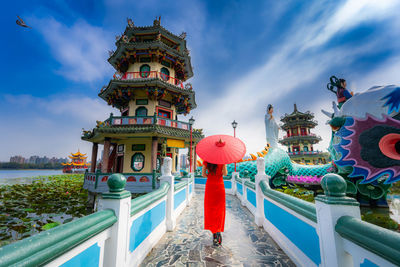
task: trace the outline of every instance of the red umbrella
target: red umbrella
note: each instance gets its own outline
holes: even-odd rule
[[[198,143],[196,147],[196,151],[200,158],[207,162],[215,164],[224,164],[233,163],[238,161],[244,157],[246,150],[245,144],[239,139],[229,135],[213,135],[207,137],[203,139]]]

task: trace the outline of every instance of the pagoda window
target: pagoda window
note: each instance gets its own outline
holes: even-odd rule
[[[160,71],[161,73],[161,79],[165,81],[168,81],[170,77],[169,78],[170,73],[168,69],[164,67],[163,68],[162,67]]]
[[[143,78],[147,78],[150,74],[150,66],[146,64],[145,64],[141,66],[140,69],[140,76]]]
[[[293,146],[293,152],[299,152],[300,151],[300,147],[298,146]]]
[[[303,150],[307,152],[308,152],[308,146],[304,146]]]
[[[305,128],[301,128],[301,135],[307,135],[307,132]]]
[[[138,107],[140,108],[137,108],[135,112],[135,116],[139,116],[139,117],[143,116],[147,116],[148,112],[147,108],[143,107]]]
[[[157,107],[157,113],[158,117],[170,119],[172,119],[172,111],[165,109],[164,109]]]

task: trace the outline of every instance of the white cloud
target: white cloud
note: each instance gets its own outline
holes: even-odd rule
[[[100,99],[94,99],[87,97],[65,96],[61,96],[46,98],[40,98],[27,95],[14,96],[10,95],[6,95],[3,107],[7,107],[9,114],[2,116],[1,120],[6,126],[0,132],[0,147],[2,148],[0,154],[0,161],[8,161],[10,156],[17,155],[21,155],[27,157],[34,155],[47,156],[65,157],[71,152],[76,152],[79,148],[82,153],[91,153],[91,142],[81,141],[82,128],[88,130],[95,127],[96,120],[103,120],[107,119],[110,112],[116,111]]]
[[[100,27],[93,26],[82,20],[77,20],[73,25],[69,26],[61,23],[51,17],[49,18],[32,18],[31,20],[47,42],[55,59],[60,63],[61,67],[56,71],[60,74],[73,81],[79,81],[90,82],[97,79],[101,79],[106,75],[110,76],[113,71],[112,67],[107,62],[108,55],[107,51],[112,49],[112,35]]]
[[[391,16],[398,16],[398,10],[394,7],[400,3],[393,0],[365,0],[361,1],[357,0],[349,0],[325,21],[321,21],[315,29],[314,36],[306,43],[304,48],[309,48],[321,45],[333,38],[338,32],[346,30],[367,21],[377,20]]]
[[[196,127],[204,129],[206,135],[226,133],[233,133],[230,123],[235,119],[239,124],[236,135],[245,142],[249,152],[253,153],[262,149],[265,144],[264,116],[267,103],[274,103],[276,122],[282,113],[291,113],[293,102],[297,103],[302,112],[308,110],[314,113],[319,124],[313,132],[322,137],[323,141],[314,148],[324,150],[328,147],[331,136],[331,128],[325,124],[327,117],[321,113],[320,109],[331,111],[333,97],[321,103],[319,95],[329,93],[323,92],[324,84],[319,88],[304,88],[304,93],[311,96],[307,100],[299,100],[294,98],[300,94],[292,90],[303,84],[308,84],[317,80],[328,71],[350,65],[355,58],[365,55],[376,48],[379,43],[379,39],[374,39],[355,47],[334,47],[329,50],[320,51],[311,48],[310,43],[315,47],[321,46],[331,39],[339,30],[348,29],[369,19],[383,17],[391,6],[392,2],[382,6],[373,1],[358,5],[353,1],[349,1],[342,7],[338,8],[335,14],[325,13],[316,21],[302,17],[310,18],[315,17],[315,12],[321,12],[322,4],[312,8],[295,23],[292,30],[286,33],[287,38],[284,42],[263,65],[248,69],[247,73],[243,72],[241,77],[235,77],[226,83],[225,87],[220,89],[223,93],[212,92],[200,98],[204,100],[200,103],[194,113],[196,117]],[[391,73],[395,76],[396,68],[390,67]],[[350,13],[346,13],[349,8],[355,8]],[[352,15],[361,17],[351,20]],[[341,21],[336,22],[331,17]],[[375,9],[376,13],[372,14]]]

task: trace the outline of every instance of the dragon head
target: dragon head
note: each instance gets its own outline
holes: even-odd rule
[[[357,178],[359,184],[373,183],[374,184],[381,183],[390,184],[400,180],[400,87],[394,85],[374,87],[364,92],[355,95],[346,101],[343,105],[340,110],[336,109],[329,122],[328,122],[332,128],[332,136],[329,151],[333,160],[334,165],[339,173],[350,178]]]

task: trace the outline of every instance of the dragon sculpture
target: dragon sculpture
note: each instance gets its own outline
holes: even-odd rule
[[[267,146],[262,152],[258,152],[257,156],[265,158],[265,173],[271,177],[270,184],[274,187],[279,187],[287,183],[308,184],[319,184],[322,176],[329,172],[335,172],[344,177],[347,183],[347,194],[372,205],[380,203],[386,206],[386,195],[392,184],[400,179],[400,87],[394,85],[373,87],[366,91],[356,94],[348,94],[345,99],[338,95],[339,108],[333,101],[333,113],[321,111],[330,117],[328,123],[332,129],[332,136],[328,150],[331,154],[332,162],[324,165],[303,165],[292,162],[287,152],[279,148]],[[247,177],[253,179],[257,171],[256,156],[252,155],[251,159],[238,162],[236,168],[239,173],[240,177]],[[334,92],[343,92],[345,81],[332,76],[327,88]],[[229,177],[235,169],[234,164],[229,164],[227,168]],[[196,170],[201,175],[201,167]],[[332,90],[332,87],[338,87],[337,91]]]

